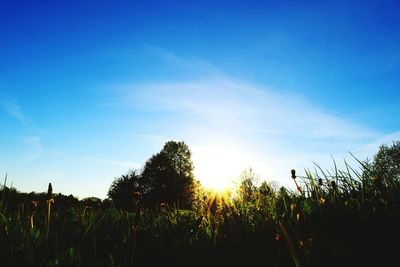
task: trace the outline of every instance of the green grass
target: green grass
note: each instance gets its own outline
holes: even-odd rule
[[[61,205],[56,197],[49,216],[48,205],[42,197],[36,207],[30,207],[30,202],[15,201],[18,197],[17,192],[3,187],[0,199],[0,266],[359,266],[376,264],[382,267],[394,259],[398,265],[397,244],[400,240],[400,183],[396,180],[383,184],[369,175],[365,165],[359,172],[346,163],[344,171],[338,170],[335,163],[334,169],[328,173],[317,165],[315,171],[305,171],[306,176],[294,179],[300,188],[293,192],[284,188],[264,194],[256,189],[245,199],[238,197],[207,212],[207,208],[192,211],[161,207],[154,211],[142,209],[130,212],[123,211],[108,207],[91,207],[80,205]],[[30,223],[33,215],[33,229]]]

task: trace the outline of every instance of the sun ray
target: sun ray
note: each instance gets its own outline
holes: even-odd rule
[[[206,189],[218,192],[223,192],[227,190],[232,190],[242,170],[246,167],[243,162],[243,157],[239,150],[231,148],[219,146],[212,146],[210,147],[194,148],[193,159],[195,166],[195,175],[196,177]]]

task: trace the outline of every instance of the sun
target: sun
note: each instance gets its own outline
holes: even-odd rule
[[[193,160],[195,168],[195,176],[206,189],[222,193],[222,192],[231,190],[234,188],[239,176],[240,172],[243,168],[243,162],[241,159],[240,153],[234,149],[226,147],[216,146],[196,148],[193,153]]]

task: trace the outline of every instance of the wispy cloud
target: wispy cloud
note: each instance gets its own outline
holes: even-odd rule
[[[118,89],[119,93],[113,100],[115,104],[136,109],[142,109],[150,111],[169,111],[182,118],[187,119],[188,125],[201,124],[202,127],[208,128],[212,127],[219,128],[224,127],[237,132],[253,132],[269,134],[280,134],[299,135],[316,138],[346,139],[351,140],[367,139],[377,135],[376,131],[325,111],[317,106],[301,98],[286,92],[281,92],[235,80],[230,80],[225,78],[220,79],[202,80],[187,82],[173,82],[133,85]]]
[[[112,94],[104,106],[120,109],[126,114],[127,108],[132,110],[132,116],[142,115],[141,121],[149,120],[145,131],[186,141],[192,149],[198,173],[204,173],[206,166],[223,166],[237,172],[242,168],[252,166],[264,177],[279,179],[283,183],[291,183],[288,171],[292,168],[302,169],[314,166],[313,161],[320,163],[322,167],[330,167],[332,163],[331,155],[338,160],[350,157],[348,151],[364,158],[376,152],[374,144],[381,141],[380,137],[385,134],[365,124],[354,122],[352,114],[339,114],[334,110],[328,110],[311,99],[292,92],[232,78],[226,75],[216,67],[206,62],[182,58],[169,51],[155,47],[153,49],[161,59],[172,65],[199,71],[196,79],[129,84],[114,86],[111,90]],[[223,161],[227,158],[231,159],[218,165],[214,163]],[[389,134],[388,139],[396,137]],[[285,181],[282,177],[289,177]]]
[[[24,124],[31,122],[31,119],[23,113],[21,106],[15,101],[3,100],[0,103],[1,107],[11,116],[15,119]]]
[[[41,140],[42,139],[38,136],[27,136],[20,139],[20,143],[24,145],[26,147],[25,152],[25,159],[31,160],[39,157],[43,154],[44,150]]]
[[[108,164],[120,166],[124,167],[137,169],[141,167],[141,164],[124,161],[114,160],[106,159],[90,156],[83,156],[82,158],[86,160],[94,161],[96,162]]]
[[[398,132],[389,133],[382,135],[371,141],[364,144],[358,148],[355,152],[360,155],[364,157],[364,158],[369,157],[369,158],[376,153],[381,145],[387,145],[391,146],[394,141],[400,141],[400,131],[396,131]]]
[[[140,133],[136,133],[132,136],[135,138],[138,138],[143,140],[147,140],[153,142],[159,143],[163,143],[171,139],[171,138],[168,137],[163,135],[157,134],[149,134],[145,133],[145,134]]]
[[[232,158],[235,154],[235,168],[239,169],[251,165],[258,168],[264,177],[282,177],[292,166],[299,166],[300,169],[315,161],[327,162],[331,163],[330,154],[341,157],[378,138],[382,134],[364,125],[356,123],[347,118],[329,112],[298,95],[224,77],[215,77],[184,82],[173,82],[138,84],[124,86],[116,89],[112,102],[115,107],[131,108],[135,111],[157,114],[157,123],[153,128],[153,132],[162,132],[174,139],[182,139],[189,143],[194,149],[194,153],[213,155],[215,147],[228,147],[238,153],[230,153]],[[208,151],[203,151],[206,146]]]
[[[150,44],[146,44],[146,47],[161,60],[170,65],[174,67],[185,68],[186,70],[193,71],[203,74],[219,76],[224,75],[222,71],[216,66],[207,61],[201,59],[197,57],[188,57],[184,58],[177,55],[171,51],[159,46],[154,45]]]

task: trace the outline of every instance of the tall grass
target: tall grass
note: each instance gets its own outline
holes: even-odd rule
[[[332,171],[323,170],[317,163],[314,171],[305,170],[303,177],[292,171],[292,177],[297,188],[293,191],[285,188],[267,191],[256,190],[244,200],[239,197],[219,204],[212,208],[202,208],[197,211],[181,210],[162,205],[155,211],[140,209],[130,212],[110,208],[90,206],[65,207],[57,203],[41,202],[30,211],[20,203],[13,207],[9,206],[14,195],[4,185],[1,193],[0,212],[0,255],[2,266],[278,266],[329,266],[370,265],[374,263],[383,265],[396,258],[396,247],[390,245],[400,240],[400,230],[398,226],[400,219],[400,183],[395,180],[384,184],[370,175],[366,166],[362,165],[360,170],[355,170],[346,161],[344,170],[338,170],[335,161]]]

